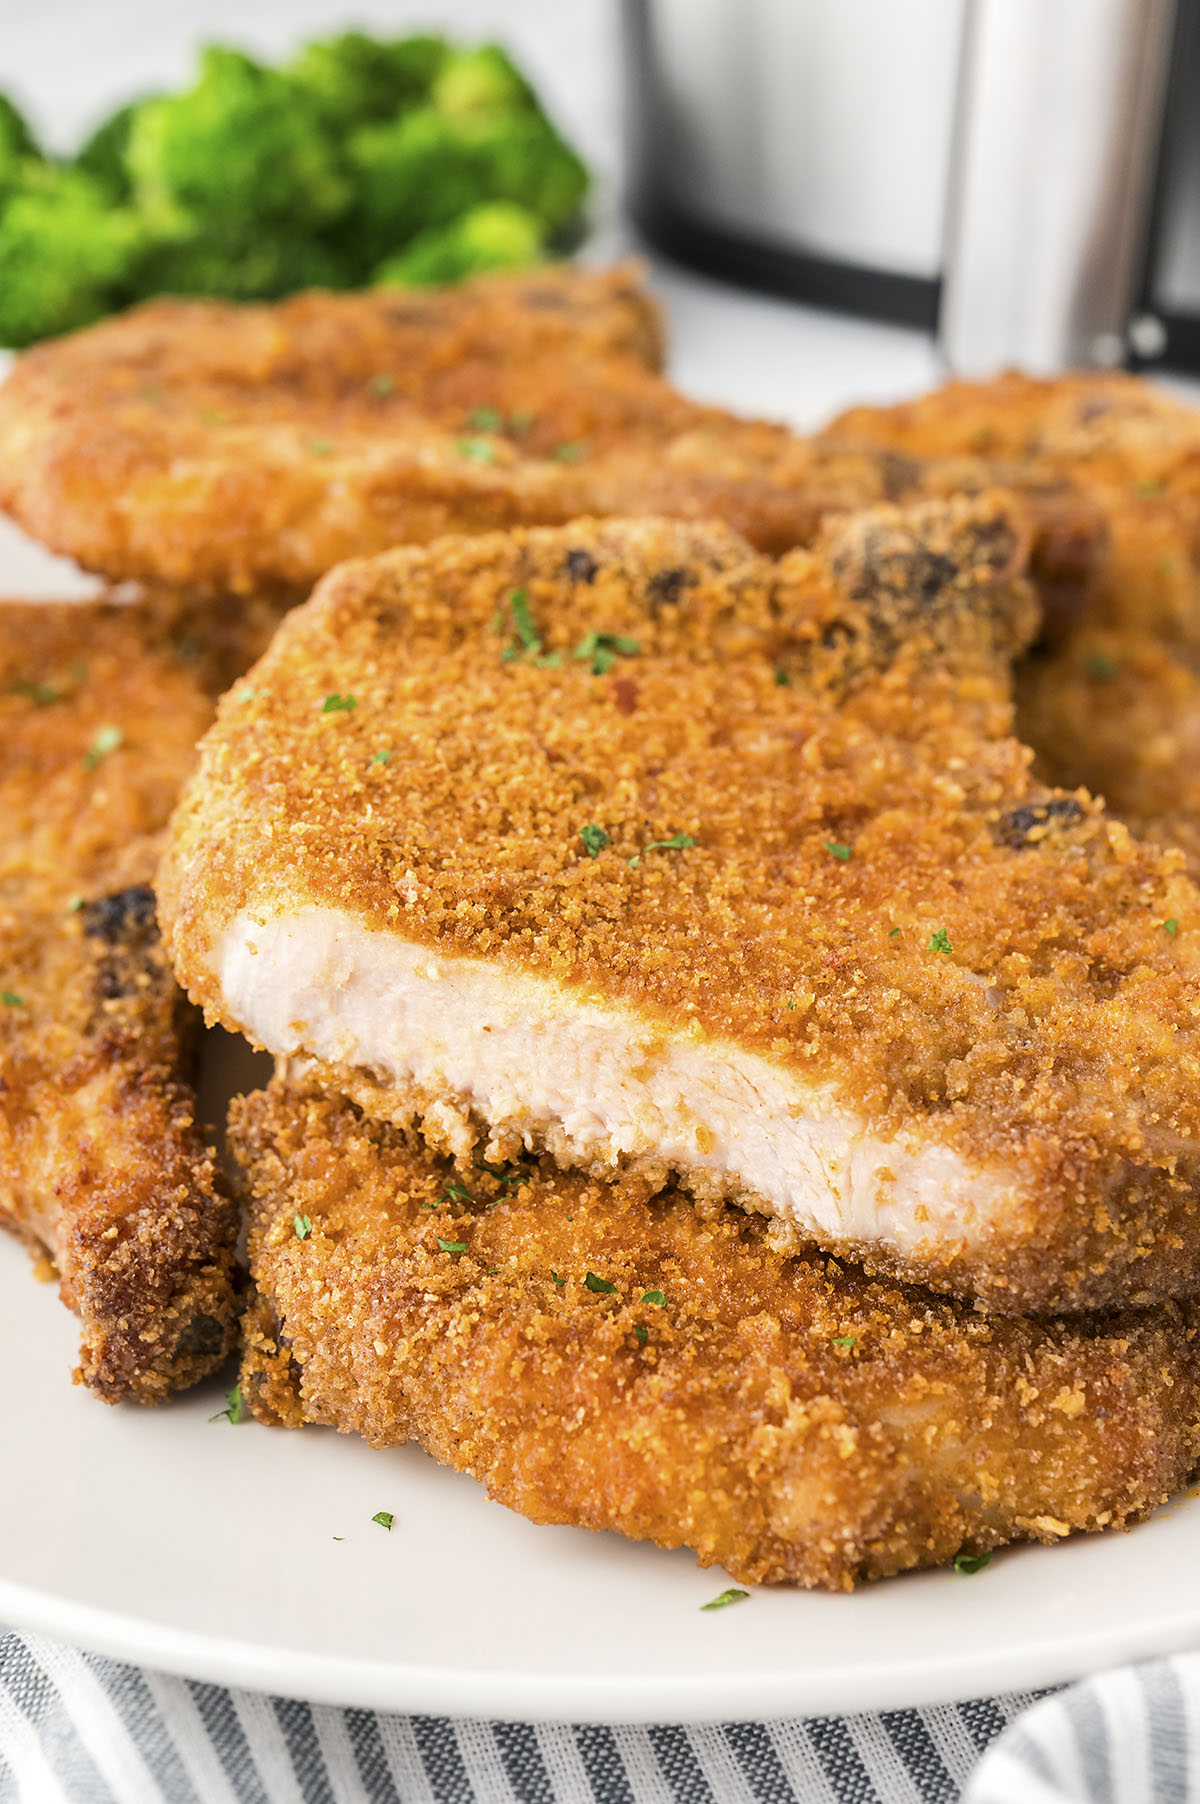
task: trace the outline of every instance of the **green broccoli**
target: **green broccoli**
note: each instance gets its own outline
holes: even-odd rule
[[[331,38],[317,40],[304,47],[284,71],[315,109],[327,127],[341,133],[369,123],[392,119],[401,110],[427,101],[432,83],[448,53],[444,38],[430,36],[415,36],[398,40],[376,40],[360,32],[349,31]]]
[[[136,201],[148,215],[163,222],[220,220],[230,226],[254,227],[275,221],[299,236],[338,217],[352,199],[334,142],[315,111],[285,76],[234,50],[212,47],[202,53],[199,80],[185,93],[149,101],[135,111],[126,156]]]
[[[539,109],[534,90],[499,45],[488,44],[474,50],[450,52],[433,82],[432,103],[444,117],[456,123],[463,124]]]
[[[489,196],[511,201],[537,214],[550,229],[564,225],[578,210],[588,188],[588,170],[546,117],[538,112],[487,120],[462,127],[462,136],[475,155],[480,181]]]
[[[0,207],[0,344],[19,348],[37,338],[81,327],[111,310],[119,298],[122,282],[139,254],[143,235],[137,218],[127,209],[112,208],[104,191],[84,174],[74,169],[26,164],[26,183]]]
[[[343,289],[351,285],[351,274],[343,257],[319,241],[269,229],[230,231],[212,227],[174,237],[163,237],[152,242],[136,266],[123,298],[130,301],[159,293],[232,298],[238,300],[273,299],[306,287]]]
[[[132,189],[127,163],[128,146],[135,116],[143,105],[159,97],[148,97],[143,100],[129,102],[105,119],[90,135],[74,159],[74,165],[98,182],[116,203],[129,200]]]
[[[488,269],[520,269],[536,265],[543,257],[543,223],[534,213],[503,200],[478,205],[443,227],[431,228],[417,235],[404,249],[386,260],[373,274],[376,285],[427,286],[454,282]]]
[[[391,123],[366,126],[353,134],[347,148],[357,190],[357,208],[347,231],[362,261],[363,274],[424,229],[443,226],[489,195],[480,175],[480,159],[458,130],[428,106],[404,114]]]

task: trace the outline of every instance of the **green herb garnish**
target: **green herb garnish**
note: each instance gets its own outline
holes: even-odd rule
[[[711,1611],[721,1609],[748,1599],[750,1594],[745,1590],[731,1586],[700,1607],[701,1611]]]
[[[552,456],[554,460],[562,462],[576,462],[586,454],[586,448],[583,444],[569,442],[560,445],[553,451]]]
[[[342,694],[335,692],[324,696],[320,710],[323,715],[339,712],[347,712],[354,711],[357,706],[357,699],[352,693]]]
[[[375,1513],[371,1519],[372,1523],[378,1524],[389,1531],[393,1528],[394,1518],[393,1513],[381,1510]]]
[[[844,862],[849,861],[853,854],[853,849],[850,845],[839,842],[824,842],[825,849],[829,851],[835,859]]]
[[[376,752],[372,757],[370,761],[370,765],[381,765],[386,766],[395,755],[393,751],[389,750],[382,750]]]
[[[0,990],[0,1004],[9,1007],[27,1007],[26,1001],[23,996],[12,990]]]
[[[589,1291],[598,1294],[613,1294],[618,1287],[613,1283],[588,1270],[584,1280],[585,1286]]]
[[[1163,927],[1165,931],[1170,937],[1174,937],[1178,933],[1179,924],[1178,920],[1172,917],[1163,922]]]
[[[936,930],[930,937],[927,948],[940,953],[951,954],[953,949],[947,930],[943,927]]]
[[[508,599],[514,627],[523,649],[530,653],[538,653],[542,647],[542,640],[533,623],[528,604],[526,593],[522,588],[513,591]]]
[[[85,897],[81,894],[74,894],[65,905],[68,912],[75,913],[79,912],[85,907]]]
[[[636,869],[640,862],[641,857],[651,852],[661,850],[681,850],[696,846],[698,842],[694,836],[682,832],[668,839],[649,843],[641,852],[629,860],[630,867]]]
[[[503,416],[493,408],[482,407],[474,410],[468,415],[468,423],[473,430],[480,432],[500,432],[503,428]]]
[[[560,1276],[557,1272],[552,1269],[550,1275],[552,1281],[556,1287],[561,1288],[565,1287],[566,1283],[566,1279]]]
[[[177,655],[184,664],[193,664],[199,659],[202,649],[199,641],[190,637],[186,637],[179,641],[177,648]]]
[[[52,682],[31,682],[23,680],[15,680],[10,686],[10,693],[31,700],[39,707],[49,706],[61,698],[62,691],[59,685]]]
[[[774,681],[777,686],[790,686],[791,680],[790,676],[787,670],[781,666],[777,666],[774,671]]]
[[[315,439],[308,442],[307,448],[312,455],[321,457],[332,456],[335,448],[331,440],[324,439]]]
[[[371,377],[368,386],[372,395],[382,398],[394,393],[397,385],[395,376],[387,372],[381,372]]]
[[[213,1422],[224,1419],[235,1425],[246,1419],[247,1413],[240,1384],[226,1394],[226,1408],[208,1419]]]
[[[302,1241],[312,1234],[312,1222],[310,1216],[297,1214],[293,1218],[293,1227],[296,1238]]]
[[[639,1324],[634,1326],[634,1334],[639,1343],[643,1346],[647,1344],[649,1337],[648,1329],[643,1325]]]
[[[898,937],[900,933],[899,927],[894,927],[889,932],[887,937],[891,938]]]
[[[1160,495],[1165,492],[1165,483],[1159,479],[1148,479],[1140,479],[1135,486],[1137,495],[1146,498]]]
[[[972,1575],[984,1569],[990,1562],[993,1556],[990,1551],[974,1556],[966,1555],[961,1553],[956,1556],[953,1562],[954,1572],[964,1575]]]
[[[467,1251],[467,1243],[439,1238],[437,1244],[442,1251],[448,1253],[461,1253]]]
[[[590,660],[592,673],[598,676],[607,673],[618,656],[633,657],[641,655],[640,643],[632,638],[609,633],[592,631],[588,633],[571,655],[577,660]]]
[[[1089,674],[1098,680],[1107,682],[1113,680],[1117,673],[1117,665],[1111,657],[1101,652],[1096,652],[1088,655],[1086,662]]]
[[[459,440],[456,447],[459,455],[465,459],[485,464],[495,463],[496,457],[496,449],[492,442],[485,438],[468,438]]]
[[[457,1182],[448,1182],[445,1186],[439,1201],[444,1201],[448,1200],[473,1204],[476,1200],[470,1191],[463,1185]]]
[[[845,1335],[832,1337],[831,1345],[838,1348],[852,1349],[857,1343],[856,1337],[852,1335]]]
[[[123,742],[123,733],[119,728],[112,726],[104,726],[97,731],[83,759],[84,770],[94,770],[108,756],[119,748]]]
[[[641,1301],[657,1307],[665,1307],[666,1301],[665,1295],[660,1289],[644,1291]]]
[[[586,854],[591,859],[596,858],[604,847],[611,844],[611,839],[605,830],[597,825],[589,824],[580,829],[579,836],[583,842]]]

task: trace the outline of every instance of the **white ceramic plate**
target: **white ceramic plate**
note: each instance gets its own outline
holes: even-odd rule
[[[4,1478],[0,1486],[0,1620],[180,1674],[342,1704],[527,1720],[730,1720],[899,1706],[1036,1686],[1129,1658],[1200,1644],[1200,1504],[1184,1499],[1132,1534],[1005,1552],[971,1579],[948,1572],[911,1576],[841,1597],[766,1590],[717,1613],[699,1609],[729,1582],[721,1571],[698,1571],[691,1556],[565,1528],[537,1528],[489,1501],[473,1481],[438,1468],[415,1448],[383,1453],[321,1429],[292,1432],[209,1420],[224,1404],[219,1385],[159,1410],[105,1407],[69,1383],[75,1325],[15,1243],[0,1242],[0,1369],[4,1374]],[[390,1533],[370,1520],[382,1509],[395,1515]]]

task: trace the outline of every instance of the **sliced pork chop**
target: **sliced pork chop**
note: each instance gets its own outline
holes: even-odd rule
[[[152,881],[162,832],[219,688],[265,644],[265,624],[238,606],[221,625],[212,610],[159,597],[140,607],[0,604],[0,1173],[0,1222],[54,1262],[63,1299],[82,1319],[79,1377],[104,1399],[152,1402],[206,1375],[228,1355],[234,1336],[233,1254],[236,1220],[196,1114],[191,1062],[198,1020],[173,981],[156,926]]]
[[[1195,1303],[1044,1324],[992,1316],[911,1287],[867,1279],[819,1256],[787,1256],[762,1223],[730,1209],[702,1221],[685,1199],[628,1179],[610,1185],[555,1171],[550,1161],[462,1173],[344,1102],[273,1087],[235,1103],[231,1134],[247,1185],[255,1301],[248,1311],[242,1392],[260,1421],[326,1424],[387,1448],[414,1438],[439,1461],[477,1477],[493,1497],[537,1522],[568,1523],[694,1549],[704,1564],[720,1562],[739,1580],[848,1589],[854,1581],[984,1553],[1007,1540],[1053,1540],[1134,1521],[1184,1483],[1200,1455],[1200,1360]]]
[[[817,549],[770,563],[725,530],[657,522],[589,523],[405,550],[334,572],[225,701],[175,819],[159,886],[165,932],[180,980],[210,1014],[280,1057],[313,1062],[321,1079],[385,1120],[419,1119],[432,1142],[466,1160],[545,1148],[566,1166],[681,1180],[701,1202],[734,1201],[772,1216],[779,1230],[1010,1309],[1060,1309],[1193,1286],[1200,1233],[1200,901],[1174,856],[1143,847],[1088,798],[1042,790],[1011,731],[1008,662],[1036,625],[1019,541],[1000,502],[869,512],[831,527]]]
[[[269,586],[303,594],[337,561],[452,532],[565,521],[579,514],[659,513],[688,518],[721,517],[773,552],[809,540],[826,510],[889,498],[913,473],[889,452],[818,450],[778,426],[746,420],[684,399],[658,372],[660,337],[656,310],[633,270],[559,269],[487,278],[439,293],[308,294],[266,307],[167,298],[21,354],[0,393],[0,503],[40,540],[105,575],[246,592]]]

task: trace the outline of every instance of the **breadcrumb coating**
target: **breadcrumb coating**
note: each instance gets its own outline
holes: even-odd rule
[[[1183,1485],[1200,1455],[1196,1307],[1170,1304],[1057,1323],[1004,1318],[845,1269],[834,1259],[781,1252],[758,1220],[729,1209],[702,1221],[685,1199],[628,1180],[606,1185],[540,1162],[463,1175],[395,1128],[369,1123],[348,1103],[275,1085],[234,1103],[230,1132],[245,1183],[255,1298],[247,1315],[241,1391],[260,1422],[325,1424],[387,1448],[414,1439],[440,1462],[476,1477],[492,1497],[539,1523],[565,1523],[691,1549],[745,1583],[790,1583],[834,1589],[1023,1540],[1045,1541],[1131,1523]]]
[[[176,988],[157,931],[152,881],[162,833],[218,689],[266,644],[266,620],[240,606],[221,625],[213,610],[158,596],[141,606],[0,604],[0,1127],[0,1222],[55,1262],[63,1299],[82,1319],[79,1379],[104,1399],[153,1402],[209,1373],[230,1351],[234,1336],[233,1249],[236,1217],[197,1119],[190,1065],[196,1018]]]
[[[889,453],[816,450],[784,430],[688,402],[658,374],[661,338],[657,313],[635,267],[598,271],[563,268],[518,276],[488,277],[439,293],[308,294],[264,307],[165,298],[23,353],[0,392],[0,504],[42,542],[109,576],[244,592],[271,586],[302,595],[336,562],[455,531],[482,532],[521,523],[558,523],[585,513],[721,517],[770,552],[808,541],[827,511],[898,496],[896,460]]]
[[[828,527],[818,547],[771,564],[725,530],[651,522],[589,522],[403,550],[335,572],[285,625],[255,672],[226,697],[175,819],[159,883],[165,934],[181,981],[212,1018],[241,1029],[218,976],[229,923],[324,905],[381,934],[555,981],[565,999],[619,1003],[662,1040],[748,1049],[797,1082],[828,1082],[868,1133],[953,1149],[975,1169],[1001,1172],[1010,1188],[998,1217],[959,1237],[940,1228],[913,1254],[883,1237],[834,1244],[885,1269],[1009,1309],[1059,1310],[1182,1292],[1195,1286],[1200,1105],[1200,901],[1175,856],[1142,845],[1087,796],[1049,792],[1029,774],[1029,753],[1011,736],[1008,661],[1034,630],[1021,542],[999,501],[872,512]],[[470,1097],[390,1085],[378,1072],[327,1059],[318,1075],[382,1118],[419,1119],[436,1145],[489,1144],[493,1151],[560,1145],[528,1120],[481,1120]],[[683,1158],[671,1166],[701,1199],[770,1209],[764,1197]],[[637,644],[598,673],[580,650],[591,633]],[[661,1156],[597,1164],[666,1181]],[[537,642],[521,643],[514,593]],[[591,856],[582,828],[608,836]]]

